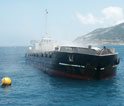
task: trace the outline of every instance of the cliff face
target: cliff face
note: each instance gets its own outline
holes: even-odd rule
[[[124,44],[124,23],[121,23],[121,24],[114,26],[106,28],[100,28],[93,31],[85,35],[78,37],[74,40],[74,42],[82,44],[85,43],[90,44],[94,44],[98,45],[96,44],[107,45],[117,45]]]

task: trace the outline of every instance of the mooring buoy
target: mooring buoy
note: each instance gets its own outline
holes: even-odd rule
[[[1,84],[2,86],[6,86],[7,84],[7,86],[11,85],[12,82],[10,78],[8,77],[4,77],[3,79],[2,77]]]

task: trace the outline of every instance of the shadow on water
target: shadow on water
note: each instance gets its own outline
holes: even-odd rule
[[[49,81],[50,85],[55,87],[59,87],[60,84],[62,88],[62,86],[65,87],[72,87],[70,88],[75,87],[82,87],[80,88],[84,87],[82,88],[89,86],[95,87],[99,86],[97,87],[102,86],[103,87],[116,86],[116,77],[111,79],[99,80],[80,80],[68,78],[56,76],[50,75],[48,75],[46,73],[42,73],[41,71],[41,74],[45,74],[48,76],[46,77],[49,77]]]
[[[59,77],[48,75],[46,75],[48,83],[49,83],[50,89],[49,95],[47,95],[48,99],[47,98],[48,104],[50,100],[51,101],[58,103],[56,102],[59,101],[58,105],[59,104],[63,102],[67,102],[67,100],[70,104],[71,105],[69,106],[74,105],[69,102],[74,100],[78,102],[79,104],[83,102],[85,104],[83,105],[104,106],[108,106],[107,103],[111,101],[113,101],[112,104],[115,105],[114,100],[117,101],[122,96],[120,92],[120,89],[118,83],[118,78],[115,77],[115,78],[103,80],[94,80],[90,81],[82,80],[78,80],[66,78]],[[40,74],[46,74],[44,73],[40,72],[42,73]],[[118,104],[119,103],[115,104],[118,105]]]
[[[114,77],[116,78],[101,80],[80,80],[68,78],[59,77],[57,76],[49,75],[45,73],[40,70],[39,69],[40,73],[41,74],[45,74],[45,77],[48,81],[50,85],[51,86],[55,88],[66,88],[64,87],[68,88],[72,88],[70,89],[77,88],[81,88],[82,90],[85,89],[89,88],[94,89],[92,88],[97,89],[97,88],[100,89],[101,87],[101,90],[105,88],[106,89],[111,89],[111,87],[115,88],[112,90],[116,90],[114,92],[118,89],[118,83],[117,85],[118,81],[118,78]]]

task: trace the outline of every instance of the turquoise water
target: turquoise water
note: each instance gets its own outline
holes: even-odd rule
[[[26,51],[26,47],[18,47],[14,48],[10,47],[1,47],[0,50],[0,80],[4,77],[6,76],[11,78],[12,80],[12,86],[9,88],[4,88],[0,87],[0,106],[124,106],[124,46],[114,46],[118,52],[119,52],[121,61],[120,65],[118,66],[117,75],[115,78],[105,80],[97,81],[90,81],[76,80],[64,78],[61,78],[50,76],[35,68],[27,64],[26,64],[24,55]]]

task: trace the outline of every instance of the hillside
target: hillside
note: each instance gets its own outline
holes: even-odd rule
[[[89,44],[95,44],[110,45],[119,45],[124,44],[124,23],[121,23],[121,24],[114,26],[106,28],[100,28],[93,31],[85,35],[79,37],[74,40],[74,42],[82,44],[86,43]]]

